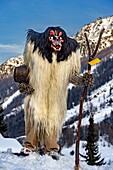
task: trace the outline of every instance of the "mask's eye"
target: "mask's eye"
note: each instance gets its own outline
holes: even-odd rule
[[[52,41],[54,38],[53,36],[50,37]]]
[[[63,44],[64,41],[62,37],[59,37],[60,42],[62,42]]]
[[[50,36],[49,39],[51,41],[55,38],[52,36]]]

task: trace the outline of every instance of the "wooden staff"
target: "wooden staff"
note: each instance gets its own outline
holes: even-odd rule
[[[79,170],[79,149],[80,135],[80,131],[82,116],[83,105],[85,97],[87,93],[88,86],[85,86],[80,100],[79,115],[78,121],[78,125],[76,137],[75,153],[75,170]],[[103,28],[100,33],[99,37],[95,50],[91,56],[91,52],[88,39],[86,33],[84,34],[85,36],[88,49],[89,62],[93,60],[94,60],[94,58],[98,50],[102,35],[104,31],[104,28]],[[88,62],[88,74],[90,74],[91,70],[91,66]]]

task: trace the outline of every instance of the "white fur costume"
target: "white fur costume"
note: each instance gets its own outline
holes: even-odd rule
[[[29,79],[30,77],[29,84],[35,89],[34,93],[25,97],[25,109],[26,117],[29,117],[31,121],[35,126],[35,130],[39,136],[40,130],[40,129],[48,134],[50,134],[55,131],[59,135],[62,129],[62,125],[65,116],[66,108],[67,86],[71,77],[74,73],[79,73],[80,71],[80,52],[77,48],[76,52],[72,52],[70,57],[68,59],[61,62],[57,62],[56,59],[56,54],[52,52],[52,56],[53,62],[49,63],[47,59],[43,59],[40,53],[38,53],[38,47],[35,52],[33,52],[34,44],[30,41],[26,43],[26,47],[24,53],[24,59],[25,63],[29,68],[30,72],[29,73]]]

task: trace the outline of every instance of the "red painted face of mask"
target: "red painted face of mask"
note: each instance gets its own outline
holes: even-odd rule
[[[51,43],[51,48],[56,52],[60,51],[62,47],[62,45],[64,42],[63,38],[62,37],[62,32],[58,32],[55,30],[56,31],[52,30],[50,32],[49,40]]]

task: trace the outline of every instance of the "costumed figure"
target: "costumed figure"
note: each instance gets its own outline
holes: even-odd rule
[[[48,27],[43,33],[39,33],[33,30],[29,30],[27,35],[27,39],[24,52],[24,66],[22,66],[15,68],[14,77],[15,81],[20,83],[19,87],[20,91],[25,93],[25,100],[24,104],[25,116],[25,120],[26,138],[24,144],[26,151],[31,152],[29,151],[39,150],[43,145],[45,152],[51,155],[55,152],[58,152],[60,148],[57,142],[62,131],[62,127],[65,116],[66,110],[67,87],[69,83],[80,86],[84,85],[84,81],[83,76],[80,75],[80,59],[81,57],[80,52],[79,45],[76,40],[68,37],[63,29],[59,27]]]

